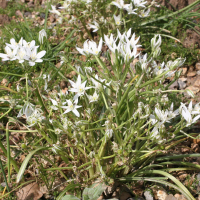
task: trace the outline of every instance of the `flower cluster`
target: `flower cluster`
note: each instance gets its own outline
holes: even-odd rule
[[[20,62],[18,63],[23,63],[26,61],[28,62],[30,66],[34,66],[36,62],[37,63],[43,62],[43,60],[41,58],[47,53],[44,50],[38,53],[37,54],[37,50],[39,46],[35,46],[35,40],[33,40],[30,42],[25,41],[22,37],[18,43],[17,43],[13,37],[11,40],[10,38],[10,44],[6,43],[5,52],[6,52],[5,54],[1,53],[0,54],[1,59],[2,57],[2,61],[6,61],[11,60],[9,61],[17,60]]]
[[[116,53],[124,58],[124,60],[128,62],[130,60],[137,57],[139,55],[136,48],[142,46],[137,44],[139,40],[139,36],[136,40],[135,36],[135,32],[131,37],[131,29],[128,30],[128,31],[122,34],[117,29],[118,33],[117,38],[114,38],[112,34],[110,36],[104,35],[105,43],[108,47],[111,52],[112,52],[114,56]],[[80,54],[85,55],[90,55],[90,54],[94,55],[98,55],[101,50],[102,46],[102,43],[103,41],[101,37],[98,47],[97,48],[97,44],[93,41],[90,41],[86,40],[83,45],[83,49],[76,47]]]
[[[124,0],[116,0],[111,3],[116,6],[120,9],[122,9],[126,10],[128,14],[135,14],[142,18],[147,17],[149,16],[150,10],[149,6],[147,7],[146,8],[147,2],[148,1],[140,0],[131,0],[129,4],[125,4],[124,1]],[[153,1],[150,6],[156,5],[155,6],[159,7],[155,1]]]

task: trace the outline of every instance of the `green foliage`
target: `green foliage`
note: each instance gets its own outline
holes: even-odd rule
[[[194,24],[188,22],[192,16],[187,12],[194,7],[189,6],[184,10],[173,13],[162,8],[158,9],[147,18],[139,17],[143,8],[138,9],[138,15],[131,15],[111,4],[112,0],[106,1],[92,1],[92,6],[88,6],[83,2],[72,3],[69,15],[77,15],[77,22],[71,22],[63,17],[71,26],[65,39],[53,45],[49,39],[53,31],[47,29],[47,21],[45,21],[45,30],[48,38],[43,37],[45,43],[40,43],[38,36],[41,28],[33,28],[30,22],[17,23],[14,30],[12,25],[3,30],[8,34],[1,42],[3,48],[13,37],[17,42],[22,38],[28,42],[35,41],[35,45],[39,45],[38,52],[45,51],[45,55],[40,62],[36,62],[32,67],[30,63],[31,57],[20,64],[18,60],[10,61],[0,67],[2,78],[6,78],[9,82],[4,86],[0,86],[0,94],[2,95],[0,111],[3,112],[2,119],[6,125],[6,141],[0,142],[0,146],[7,161],[8,179],[10,183],[12,164],[17,174],[17,182],[21,181],[25,171],[29,164],[40,166],[40,180],[42,180],[50,191],[56,176],[61,176],[69,183],[63,191],[58,195],[57,200],[74,200],[79,198],[72,195],[65,195],[67,191],[79,190],[82,184],[89,185],[96,179],[100,179],[101,183],[96,183],[84,189],[82,196],[84,200],[96,200],[105,189],[104,183],[112,179],[122,181],[128,181],[143,180],[167,185],[185,194],[188,199],[194,199],[186,187],[168,172],[175,170],[199,169],[199,166],[192,163],[172,161],[177,157],[167,152],[190,136],[195,139],[196,135],[185,131],[199,118],[199,105],[187,108],[182,102],[182,93],[187,91],[181,91],[169,90],[170,82],[165,79],[173,76],[174,82],[181,76],[177,69],[183,65],[187,56],[187,63],[194,63],[197,53],[192,50],[183,49],[181,44],[175,43],[178,31],[174,30],[174,25],[181,29],[190,26],[194,29]],[[18,170],[18,165],[10,155],[12,148],[9,139],[9,134],[16,131],[22,133],[27,132],[21,145],[17,146],[20,153],[24,153],[26,157]],[[127,46],[128,34],[129,30],[136,33],[136,37],[141,36],[141,43],[145,49],[141,54],[149,53],[144,56],[140,55],[136,64],[132,66],[133,60],[138,57],[135,46]],[[96,41],[102,37],[107,49],[101,52],[96,42],[84,42],[84,32],[89,38]],[[112,33],[118,48],[113,51],[110,45],[105,40],[105,35]],[[96,33],[89,31],[87,23],[89,19],[98,21],[99,27]],[[8,129],[9,122],[22,126],[23,130],[13,130]],[[116,25],[113,18],[114,14],[121,15],[121,25]],[[166,167],[179,164],[177,169]],[[48,165],[44,166],[41,160],[47,161]],[[17,83],[9,87],[8,83]],[[50,6],[48,2],[46,15]],[[56,65],[62,60],[59,67]],[[68,94],[64,93],[67,87]],[[178,155],[182,160],[184,156]],[[59,86],[64,82],[64,87]],[[2,47],[1,53],[5,53]],[[103,16],[104,22],[100,20]],[[166,181],[170,179],[173,183]],[[85,15],[81,15],[84,10]],[[52,176],[49,180],[47,176]],[[57,191],[52,192],[57,195]]]

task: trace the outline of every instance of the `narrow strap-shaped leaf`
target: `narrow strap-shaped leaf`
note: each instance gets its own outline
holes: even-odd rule
[[[154,178],[142,177],[126,177],[128,178],[124,177],[126,178],[122,178],[118,179],[121,181],[125,181],[128,182],[126,181],[140,180],[153,182],[157,182],[162,184],[164,185],[168,185],[168,186],[173,188],[180,192],[181,193],[189,200],[195,200],[195,198],[189,193],[191,195],[190,197],[186,191],[184,191],[184,189],[177,186],[173,184],[163,180]]]
[[[62,198],[65,194],[66,192],[75,188],[76,187],[81,187],[81,184],[69,184],[59,195],[56,200],[62,200]]]
[[[187,196],[188,199],[195,200],[195,199],[185,186],[178,180],[173,176],[166,172],[159,170],[148,170],[143,173],[148,174],[159,174],[169,178],[170,179],[178,186],[178,189],[179,187],[182,191],[182,195],[183,193],[186,197]]]
[[[34,154],[39,151],[49,149],[49,147],[41,147],[29,153],[24,160],[22,164],[18,173],[16,182],[18,183],[21,179],[24,173],[25,169],[26,168],[29,161]]]

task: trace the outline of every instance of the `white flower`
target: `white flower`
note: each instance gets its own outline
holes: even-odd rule
[[[32,42],[26,42],[24,39],[23,41],[23,47],[31,49],[36,48],[40,47],[39,46],[35,46],[35,40],[30,41]]]
[[[157,76],[158,76],[164,72],[165,70],[165,63],[163,62],[162,64],[158,64],[158,66],[154,60],[152,67],[153,67],[153,73]]]
[[[42,115],[39,111],[35,109],[33,113],[28,117],[27,118],[27,122],[29,125],[29,127],[31,127],[40,122],[42,122],[42,120],[46,117],[42,116]]]
[[[27,50],[26,52],[25,48],[21,47],[22,48],[18,49],[16,57],[19,61],[19,63],[22,63],[26,60],[27,56]]]
[[[87,39],[83,44],[83,49],[76,47],[77,51],[78,50],[80,54],[85,55],[89,55],[90,54],[89,51],[89,44]]]
[[[53,105],[51,106],[50,107],[54,110],[58,110],[58,104],[56,100],[52,99],[50,99]]]
[[[81,77],[79,74],[76,82],[75,84],[73,81],[69,80],[69,81],[72,86],[72,87],[69,91],[77,93],[74,97],[74,100],[77,100],[79,96],[83,95],[85,91],[86,90],[92,88],[90,87],[85,87],[87,81],[86,81],[82,83],[81,82]]]
[[[90,67],[85,67],[85,73],[87,74],[91,74],[92,72],[92,68]]]
[[[130,41],[125,35],[126,42],[130,42],[131,45],[134,49],[135,45],[136,47],[140,47],[143,45],[137,45],[138,42],[140,38],[140,35],[136,40],[135,37],[135,33],[133,33],[133,34],[130,39]]]
[[[157,34],[158,35],[153,36],[155,37],[151,39],[151,43],[152,53],[154,51],[159,47],[160,47],[162,41],[161,40],[161,36]],[[156,40],[158,36],[158,40],[156,42]]]
[[[174,111],[173,110],[173,103],[172,103],[168,112],[168,118],[169,120],[175,117],[179,114],[179,109],[178,109]]]
[[[55,130],[55,134],[57,134],[57,135],[61,133],[63,131],[61,129],[57,128]]]
[[[139,16],[142,18],[147,17],[149,16],[150,10],[149,8],[148,10],[144,11],[146,10],[142,10]]]
[[[51,4],[52,10],[49,10],[49,12],[56,14],[59,16],[62,14],[57,10],[56,11],[56,7],[52,5]]]
[[[18,50],[18,47],[16,47],[16,48],[12,50],[10,47],[6,46],[5,49],[6,54],[0,53],[0,57],[2,58],[2,61],[7,61],[8,60],[12,61],[17,59],[16,55]]]
[[[115,14],[114,17],[114,18],[116,25],[120,25],[121,23],[121,19],[120,15],[116,16]]]
[[[145,5],[147,2],[148,1],[140,0],[132,0],[135,6],[138,7],[145,7]]]
[[[99,96],[96,91],[95,91],[93,95],[87,95],[89,100],[89,103],[94,102],[98,100]]]
[[[68,100],[65,102],[69,105],[67,106],[62,106],[60,107],[66,109],[64,113],[63,114],[67,113],[72,111],[78,118],[80,115],[78,111],[77,112],[77,108],[83,107],[81,106],[76,105],[78,104],[71,102],[73,101]]]
[[[34,110],[34,105],[28,102],[26,102],[19,112],[18,116],[17,114],[17,118],[18,118],[25,114],[25,115],[27,119],[30,115],[31,116],[35,109]]]
[[[31,49],[27,49],[27,60],[29,61],[29,65],[32,66],[34,66],[36,62],[43,62],[43,60],[41,58],[46,54],[46,50],[45,52],[44,50],[38,53],[37,52],[37,48],[33,48],[31,51]]]
[[[192,114],[200,114],[200,103],[197,103],[194,107],[193,112],[192,110]]]
[[[131,28],[126,32],[125,32],[122,34],[120,33],[118,29],[117,30],[117,39],[118,37],[121,41],[125,41],[124,40],[126,37],[128,39],[131,35]]]
[[[102,85],[101,82],[103,83],[105,81],[105,79],[98,78],[98,75],[97,74],[95,75],[95,79],[91,78],[91,80],[95,86],[95,88],[96,90],[101,90],[102,89]],[[103,86],[105,88],[105,86]],[[95,81],[98,80],[98,81]],[[95,79],[96,79],[96,80]],[[98,81],[99,81],[99,82]]]
[[[88,156],[90,159],[91,157],[91,159],[95,157],[95,152],[93,151],[91,151]]]
[[[106,129],[105,134],[109,139],[111,138],[113,134],[113,130],[111,129]]]
[[[11,40],[10,38],[10,42],[11,44],[6,43],[7,46],[13,49],[15,49],[17,47],[22,47],[23,42],[23,38],[22,37],[18,43],[17,43],[13,37]]]
[[[168,112],[167,111],[163,111],[157,108],[155,108],[155,112],[159,120],[163,122],[161,123],[169,122],[168,119]]]
[[[67,0],[64,1],[66,2],[64,2],[62,7],[58,7],[61,9],[69,9],[67,8],[71,5],[70,4]]]
[[[200,115],[198,115],[192,119],[192,116],[190,112],[188,112],[190,111],[184,108],[186,107],[183,107],[182,111],[182,115],[187,122],[186,127],[187,127],[196,122],[200,117]]]
[[[139,57],[139,63],[140,61],[142,71],[147,72],[148,72],[147,69],[147,68],[149,64],[149,63],[152,59],[151,58],[148,62],[147,56],[147,52],[146,54],[142,56],[140,54]]]
[[[104,35],[104,39],[107,46],[112,46],[114,45],[112,44],[116,42],[116,38],[115,40],[112,33],[109,38],[107,35]]]
[[[92,22],[95,24],[89,24],[91,23],[87,24],[91,27],[90,28],[94,29],[93,32],[94,32],[98,31],[99,27],[99,24],[95,21]]]
[[[131,47],[130,42],[126,42],[128,43],[121,45],[121,48],[119,49],[121,53],[124,58],[124,60],[128,62],[130,59],[135,58],[140,54],[137,54],[137,48],[135,45],[133,49],[132,46]]]
[[[111,2],[111,3],[121,9],[124,9],[125,8],[127,4],[124,4],[124,0],[117,0],[117,2],[115,1]]]
[[[61,24],[62,24],[63,20],[62,16],[61,18],[60,16],[57,20],[58,23]]]
[[[103,42],[102,37],[99,42],[98,48],[96,42],[92,41],[89,41],[89,52],[94,55],[98,55],[102,48],[102,44]]]
[[[132,4],[128,4],[124,6],[124,8],[128,13],[129,14],[138,14],[134,11],[137,11],[137,8],[135,9],[134,10]]]
[[[43,44],[43,38],[46,37],[47,39],[47,34],[45,30],[43,28],[40,32],[39,30],[39,40],[40,44]]]

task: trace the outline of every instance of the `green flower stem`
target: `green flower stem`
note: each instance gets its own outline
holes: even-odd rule
[[[6,176],[3,166],[1,159],[0,160],[0,166],[4,179],[6,184],[6,188],[8,192],[10,192],[10,188],[9,188]]]
[[[27,103],[29,98],[28,95],[28,74],[26,72],[25,76],[26,80],[26,93]]]
[[[9,128],[8,130],[9,121],[6,125],[6,135],[7,149],[7,160],[8,174],[8,182],[9,184],[11,180],[10,177],[11,174],[10,171],[11,173],[10,168],[10,161],[11,163],[10,159],[11,157],[10,153],[10,149],[9,134]]]
[[[91,166],[89,169],[89,177],[92,178],[93,177],[95,173],[94,172],[94,168]]]
[[[105,93],[101,92],[103,99],[107,110],[109,108],[104,94]]]
[[[121,109],[122,104],[124,103],[125,99],[127,96],[129,92],[130,88],[131,87],[134,80],[138,78],[137,77],[140,75],[136,75],[131,81],[128,86],[128,89],[127,87],[126,91],[123,96],[119,103],[116,113],[118,114]],[[143,77],[142,75],[141,77]]]
[[[11,163],[14,167],[16,172],[18,173],[19,171],[19,169],[15,160],[13,160],[10,156],[10,161]],[[3,145],[0,139],[0,147],[3,152],[6,158],[7,152],[7,151]]]
[[[69,67],[79,75],[80,75],[82,79],[85,79],[85,76],[78,72],[75,67],[73,67],[70,63],[66,63]]]
[[[98,159],[99,158],[103,157],[103,155],[105,151],[105,146],[107,142],[106,138],[107,139],[106,137],[108,136],[105,135],[103,140],[99,149],[98,155]]]
[[[43,136],[43,137],[33,144],[32,146],[36,146],[38,143],[44,139],[45,139],[45,136]],[[38,131],[37,130],[37,132],[38,132]]]
[[[108,69],[100,59],[96,56],[95,57],[95,58],[98,63],[101,67],[103,69],[107,72],[108,76],[110,73]]]
[[[0,119],[7,115],[12,109],[10,106],[9,110],[2,115],[1,115]]]
[[[0,74],[6,75],[10,75],[15,76],[23,77],[23,75],[16,74],[5,72],[0,72]]]

